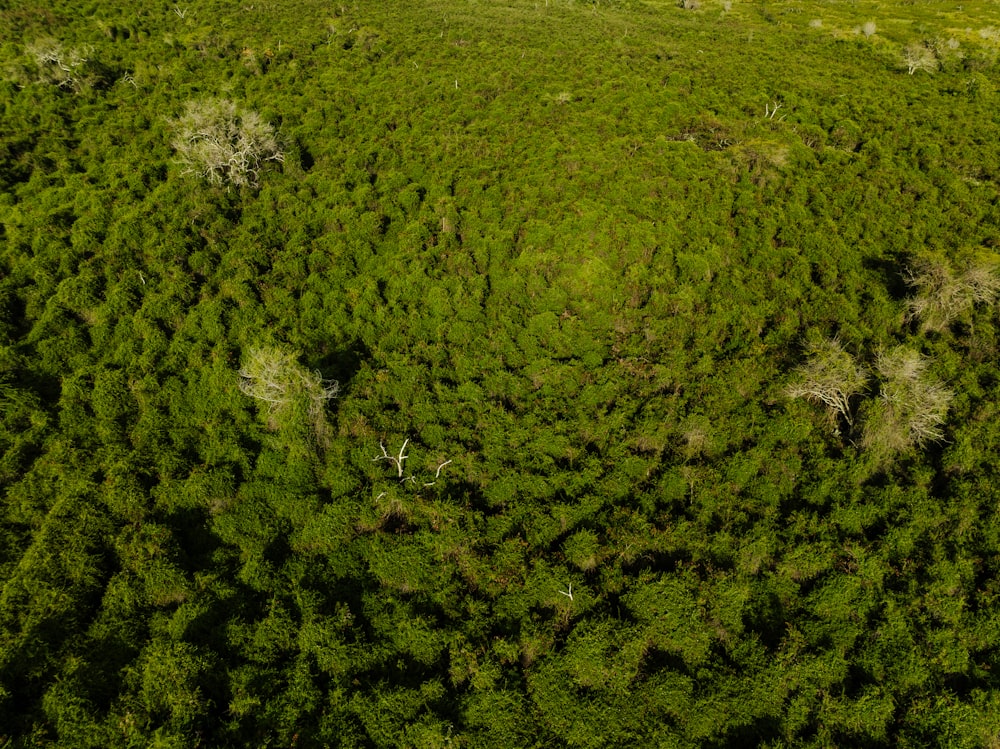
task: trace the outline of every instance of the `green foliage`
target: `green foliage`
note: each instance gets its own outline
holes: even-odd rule
[[[120,5],[26,0],[0,13],[0,194],[0,746],[985,746],[996,741],[1000,521],[996,517],[997,287],[992,251],[1000,242],[996,8],[979,0],[948,8],[931,4],[651,2],[319,3]],[[789,394],[818,402],[842,437],[830,432]]]

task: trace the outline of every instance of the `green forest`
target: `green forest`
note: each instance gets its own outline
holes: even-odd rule
[[[1000,747],[1000,6],[987,0],[559,0],[0,0],[0,747],[498,748]]]

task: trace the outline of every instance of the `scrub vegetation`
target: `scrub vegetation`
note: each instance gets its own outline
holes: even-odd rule
[[[161,1],[19,0],[0,9],[0,747],[988,747],[1000,744],[1000,326],[996,304],[1000,286],[1000,12],[994,3],[642,0]]]

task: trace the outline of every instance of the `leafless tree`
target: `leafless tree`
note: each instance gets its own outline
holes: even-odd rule
[[[327,401],[335,397],[338,391],[338,383],[332,380],[324,379],[319,371],[310,371],[297,362],[295,355],[275,347],[251,348],[247,353],[239,373],[239,387],[243,393],[267,404],[269,414],[279,420],[303,410],[316,431],[317,436],[321,436],[325,428],[324,408]]]
[[[284,155],[274,128],[255,111],[239,109],[232,101],[221,99],[206,99],[187,102],[183,116],[171,121],[175,135],[172,145],[177,153],[186,173],[201,175],[214,184],[226,184],[255,187],[258,183],[261,169],[266,162],[284,162]]]
[[[907,270],[907,282],[917,292],[908,302],[908,318],[919,321],[923,332],[944,330],[948,325],[968,312],[977,304],[994,303],[1000,293],[1000,274],[995,266],[985,263],[969,262],[963,270],[957,271],[943,261],[920,258]]]
[[[902,55],[902,61],[908,72],[911,75],[918,71],[924,71],[930,73],[935,72],[939,66],[938,60],[932,49],[921,43],[911,43],[904,48]]]
[[[901,346],[891,351],[879,353],[875,366],[881,381],[879,395],[867,414],[863,431],[863,446],[874,451],[891,454],[943,438],[942,424],[955,394],[929,374],[929,360],[916,352]]]
[[[867,386],[868,374],[865,368],[857,363],[836,339],[826,339],[810,348],[808,360],[796,370],[795,380],[786,388],[786,395],[795,398],[802,397],[825,405],[836,430],[838,418],[842,418],[849,426],[853,424],[851,398],[863,392]]]
[[[38,68],[40,80],[52,83],[69,90],[79,90],[84,84],[84,73],[88,58],[88,51],[67,47],[50,36],[35,41],[26,45],[26,51]]]

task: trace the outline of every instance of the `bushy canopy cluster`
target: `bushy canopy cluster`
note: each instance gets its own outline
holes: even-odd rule
[[[118,84],[69,89],[44,79],[21,45],[0,43],[0,131],[0,746],[131,747],[830,747],[991,747],[1000,725],[1000,580],[998,316],[986,300],[992,281],[968,275],[950,248],[1000,246],[1000,150],[996,39],[963,34],[961,64],[941,41],[935,77],[898,67],[903,34],[950,34],[921,2],[876,13],[877,32],[844,41],[874,10],[818,0],[740,3],[536,2],[399,2],[191,3],[19,0],[0,12],[9,39],[57,38],[83,51],[85,82],[102,59]],[[902,294],[894,284],[914,246],[948,261]],[[948,11],[948,27],[987,22],[1000,27],[1000,5],[974,0]],[[938,333],[920,333],[934,305],[960,312]],[[786,384],[804,403],[774,404]]]

